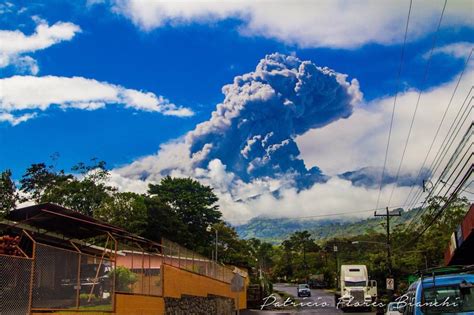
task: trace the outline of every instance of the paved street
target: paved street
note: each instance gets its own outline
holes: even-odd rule
[[[311,297],[307,298],[295,299],[295,302],[301,302],[306,303],[310,302],[314,304],[322,305],[323,303],[328,306],[304,307],[298,310],[285,308],[281,308],[277,310],[269,310],[259,311],[255,310],[243,312],[243,315],[272,314],[276,314],[283,315],[288,314],[303,313],[307,315],[314,314],[343,314],[342,311],[335,308],[335,302],[334,295],[323,290],[317,289],[311,289]],[[274,290],[286,293],[293,296],[296,296],[296,285],[288,284],[274,284]],[[349,314],[356,315],[362,315],[376,314],[375,313],[351,313]]]

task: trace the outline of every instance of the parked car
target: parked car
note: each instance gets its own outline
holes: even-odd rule
[[[419,279],[411,285],[405,295],[398,300],[404,304],[399,304],[404,315],[449,314],[467,314],[471,315],[474,314],[474,274],[472,274],[474,268],[470,267],[448,267],[444,268],[432,269],[423,273]]]
[[[109,274],[111,270],[110,266],[103,264],[81,264],[79,288],[77,284],[77,278],[65,278],[61,280],[61,286],[64,290],[64,292],[71,291],[71,290],[75,291],[79,289],[80,293],[90,293],[92,288],[92,293],[96,296],[100,297],[105,292],[110,291],[111,287],[110,279]]]
[[[403,313],[399,310],[399,303],[397,302],[390,302],[387,307],[387,311],[386,311],[385,315],[399,315]]]
[[[297,288],[297,296],[300,297],[309,297],[311,296],[311,292],[310,288],[308,284],[299,284]]]

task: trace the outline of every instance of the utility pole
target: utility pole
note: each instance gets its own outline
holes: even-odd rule
[[[391,249],[390,228],[390,218],[393,217],[397,217],[401,216],[401,212],[395,213],[390,213],[388,207],[386,207],[386,214],[377,214],[377,211],[375,211],[374,216],[377,217],[386,217],[386,227],[387,237],[386,241],[387,255],[388,277],[392,278],[392,266]],[[391,297],[393,293],[391,289],[390,292],[390,297]]]

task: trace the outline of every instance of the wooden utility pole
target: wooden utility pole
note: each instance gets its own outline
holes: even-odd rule
[[[376,210],[373,216],[378,217],[386,217],[386,228],[387,236],[386,240],[387,254],[388,277],[392,277],[392,266],[391,249],[390,228],[390,218],[393,217],[397,217],[401,216],[401,210],[397,213],[390,213],[388,207],[386,209],[386,213],[384,214],[377,214]]]

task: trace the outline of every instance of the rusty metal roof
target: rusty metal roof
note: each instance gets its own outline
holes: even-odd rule
[[[11,211],[7,217],[7,219],[34,227],[50,231],[64,235],[65,237],[77,239],[85,239],[110,233],[114,235],[127,236],[133,235],[124,229],[114,226],[78,212],[52,203],[44,203],[16,209]]]

